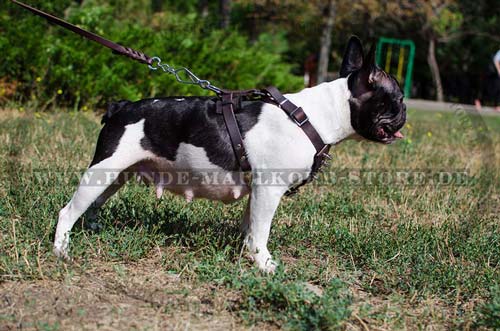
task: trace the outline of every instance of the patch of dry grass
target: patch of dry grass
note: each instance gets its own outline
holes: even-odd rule
[[[97,261],[84,270],[76,268],[68,271],[61,280],[49,279],[26,281],[7,281],[0,284],[0,295],[2,302],[0,309],[2,330],[128,330],[184,330],[188,329],[219,330],[248,330],[237,318],[228,311],[228,307],[236,300],[225,288],[204,284],[198,284],[184,281],[182,275],[165,272],[162,267],[162,257],[155,253],[147,258],[133,263],[102,263]],[[275,329],[270,326],[262,325],[262,329]]]
[[[299,195],[283,200],[273,223],[270,246],[282,263],[276,276],[262,277],[240,256],[241,242],[238,232],[238,222],[244,203],[228,206],[206,201],[196,201],[188,205],[180,198],[169,195],[158,201],[150,189],[134,184],[128,185],[101,210],[102,231],[96,233],[79,226],[74,231],[72,248],[75,264],[63,264],[52,257],[51,248],[57,212],[68,200],[77,184],[79,175],[90,161],[100,124],[95,114],[48,114],[0,110],[0,329],[62,330],[101,329],[108,330],[141,329],[225,329],[330,328],[353,330],[473,329],[480,318],[478,308],[491,296],[490,287],[499,283],[500,235],[498,225],[498,166],[500,122],[498,117],[485,118],[486,125],[477,118],[450,114],[410,112],[405,141],[387,147],[368,143],[347,142],[333,149],[334,162],[329,172],[335,174],[335,181],[305,187]],[[432,174],[424,184],[399,183],[395,179],[396,171],[412,173],[416,170]],[[466,172],[467,183],[437,183],[434,174]],[[350,298],[332,289],[332,282],[341,281]],[[370,170],[376,174],[371,182],[360,177]],[[307,292],[310,287],[324,294],[318,297]],[[392,174],[391,181],[378,175]]]

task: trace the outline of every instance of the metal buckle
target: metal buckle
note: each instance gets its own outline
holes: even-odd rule
[[[297,118],[293,115],[302,107],[298,107],[293,111],[292,111],[289,115],[296,124],[300,127],[302,126],[309,121],[309,119],[307,115],[305,115],[305,119],[303,121],[299,122]]]
[[[289,101],[289,100],[285,98],[280,102],[279,103],[279,104],[280,109],[283,105],[285,103]]]

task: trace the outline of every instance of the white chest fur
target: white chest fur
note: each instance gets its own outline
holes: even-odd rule
[[[298,126],[278,107],[267,103],[263,108],[262,113],[257,124],[247,133],[244,141],[252,168],[253,169],[298,169],[308,170],[312,166],[315,150],[310,140]],[[330,144],[335,144],[351,136],[355,133],[351,125],[349,103],[350,92],[347,87],[347,79],[339,79],[329,83],[324,83],[313,88],[306,89],[298,93],[285,95],[295,104],[303,108],[311,123],[319,133],[325,143]]]

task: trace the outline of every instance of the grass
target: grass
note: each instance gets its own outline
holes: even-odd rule
[[[73,232],[71,250],[75,263],[67,264],[56,260],[50,251],[58,212],[74,192],[80,175],[90,161],[100,124],[96,115],[81,113],[39,113],[0,110],[0,329],[71,330],[103,328],[112,329],[257,329],[329,330],[498,329],[500,293],[500,232],[498,224],[498,164],[500,117],[481,118],[458,112],[448,114],[410,111],[405,140],[389,146],[349,141],[333,149],[334,160],[330,170],[336,173],[302,189],[300,194],[283,200],[274,219],[269,248],[280,263],[277,273],[271,276],[261,275],[241,253],[241,239],[238,229],[244,201],[231,206],[200,200],[187,205],[181,198],[168,194],[157,201],[151,188],[130,183],[105,205],[99,214],[100,231],[90,231],[80,221]],[[407,179],[396,172],[410,174]]]

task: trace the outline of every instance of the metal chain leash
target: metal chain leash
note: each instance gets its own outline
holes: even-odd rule
[[[217,87],[212,85],[209,80],[204,80],[199,78],[192,72],[188,69],[184,67],[179,68],[175,68],[166,63],[162,63],[161,58],[157,57],[152,57],[152,63],[147,67],[154,71],[160,69],[167,73],[174,75],[178,82],[184,84],[197,85],[203,89],[209,90],[214,92],[217,94],[221,94],[222,90]],[[181,75],[186,75],[187,79],[182,78]]]

